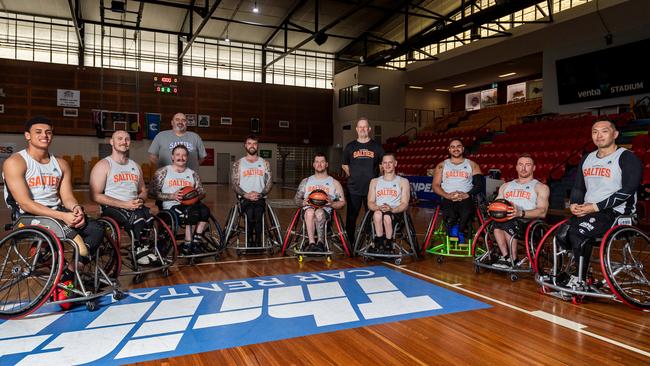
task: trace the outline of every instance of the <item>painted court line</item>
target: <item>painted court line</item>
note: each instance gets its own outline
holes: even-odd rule
[[[530,311],[522,308],[490,297],[461,287],[463,284],[452,284],[432,277],[413,270],[398,266],[387,262],[383,263],[387,265],[398,269],[453,288],[489,301],[512,309],[540,319],[548,321],[594,338],[628,350],[650,358],[650,352],[626,344],[589,331],[585,330],[586,326],[582,324],[539,310]]]
[[[297,256],[287,256],[283,257],[262,258],[252,259],[233,260],[229,261],[218,261],[204,262],[192,264],[177,265],[172,267],[198,266],[205,265],[224,264],[241,263],[249,262],[264,261],[280,260],[291,259],[295,259]]]

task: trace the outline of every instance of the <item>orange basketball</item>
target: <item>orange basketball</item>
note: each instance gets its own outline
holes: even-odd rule
[[[487,209],[488,215],[495,221],[500,222],[504,222],[509,220],[513,218],[512,214],[515,212],[515,208],[512,203],[504,199],[498,199],[489,204]]]
[[[182,195],[181,201],[180,201],[182,205],[192,205],[196,203],[199,199],[199,193],[197,190],[190,186],[186,186],[181,189],[180,192]]]
[[[307,201],[311,206],[319,208],[325,206],[328,202],[328,196],[326,192],[320,189],[316,189],[311,192],[308,196],[308,197]]]

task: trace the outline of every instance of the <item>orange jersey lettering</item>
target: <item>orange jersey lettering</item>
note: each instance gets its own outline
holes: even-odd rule
[[[465,179],[469,178],[469,174],[465,171],[459,170],[451,170],[445,172],[445,178],[465,178]]]
[[[118,173],[113,176],[113,181],[114,183],[127,182],[125,181],[139,182],[139,175],[131,173]]]
[[[377,197],[385,197],[387,196],[396,198],[397,196],[398,198],[398,191],[395,189],[384,188],[384,189],[377,190],[376,193]]]
[[[190,182],[186,180],[182,179],[169,179],[167,182],[168,186],[171,187],[180,187],[191,186],[194,185]]]
[[[263,169],[255,168],[251,168],[249,169],[244,169],[242,173],[244,177],[255,176],[264,176],[265,170]]]
[[[59,185],[60,179],[60,178],[55,176],[43,175],[45,176],[40,176],[30,177],[27,181],[27,183],[30,188],[32,187],[47,186],[51,186],[55,187]]]
[[[363,149],[361,150],[355,151],[353,154],[353,158],[357,158],[361,157],[368,158],[374,158],[375,154],[374,151]]]
[[[531,196],[531,193],[527,191],[523,190],[511,190],[513,191],[509,191],[504,194],[504,198],[507,199],[521,198],[523,199],[530,200]]]
[[[597,176],[604,177],[608,178],[611,177],[611,170],[610,168],[600,167],[596,167],[592,168],[587,168],[583,169],[583,173],[584,177]]]

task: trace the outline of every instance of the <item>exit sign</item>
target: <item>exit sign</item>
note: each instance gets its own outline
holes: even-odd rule
[[[178,78],[173,76],[167,76],[155,75],[153,78],[154,92],[162,94],[167,94],[178,95]]]

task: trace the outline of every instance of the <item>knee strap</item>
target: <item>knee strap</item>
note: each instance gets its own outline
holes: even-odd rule
[[[571,226],[566,223],[561,225],[560,225],[557,230],[555,236],[556,241],[563,249],[570,250],[571,248],[571,243],[570,245],[568,234]]]

